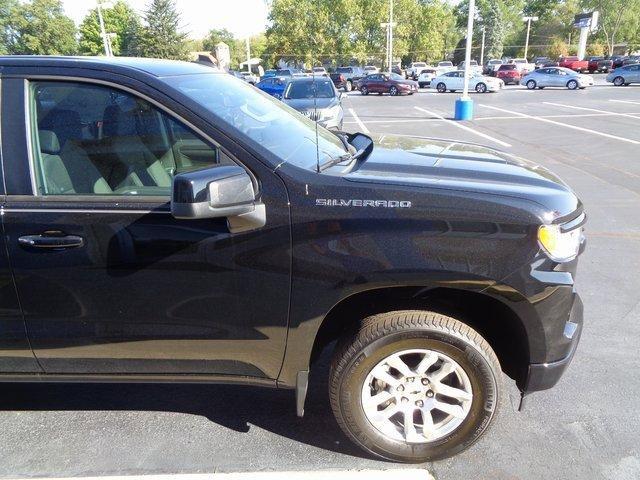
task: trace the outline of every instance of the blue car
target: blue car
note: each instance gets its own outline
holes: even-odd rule
[[[288,81],[284,78],[280,77],[270,77],[268,78],[264,78],[258,83],[255,86],[261,90],[275,97],[276,98],[281,99]]]

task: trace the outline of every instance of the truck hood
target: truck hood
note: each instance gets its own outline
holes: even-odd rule
[[[567,185],[548,169],[512,155],[479,145],[434,139],[385,135],[372,136],[375,143],[373,151],[361,165],[346,175],[345,179],[350,181],[414,187],[435,188],[508,196],[536,202],[555,218],[567,216],[582,206],[580,201]]]

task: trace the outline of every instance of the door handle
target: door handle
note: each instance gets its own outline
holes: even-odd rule
[[[61,249],[82,247],[84,244],[84,240],[82,237],[74,235],[65,235],[64,233],[57,231],[49,231],[39,235],[28,235],[19,237],[18,241],[20,245],[31,248],[54,249]]]

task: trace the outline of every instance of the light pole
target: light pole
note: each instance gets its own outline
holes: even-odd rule
[[[465,64],[463,86],[463,96],[455,102],[455,114],[454,118],[457,120],[471,120],[473,115],[473,102],[468,94],[469,86],[469,79],[473,29],[473,25],[475,10],[475,0],[469,0],[469,6],[465,58]]]
[[[251,74],[251,66],[250,47],[250,39],[247,35],[246,41],[246,45],[247,63],[247,69],[250,74]]]
[[[113,56],[108,35],[105,29],[104,21],[102,12],[102,8],[103,0],[96,0],[98,16],[101,34],[104,50],[107,57]],[[107,6],[106,1],[104,6]]]
[[[485,39],[486,29],[484,25],[482,28],[482,41],[481,46],[480,61],[480,65],[483,66],[484,66],[484,57],[485,43]]]
[[[393,54],[393,28],[397,25],[393,21],[393,8],[394,0],[390,0],[389,13],[389,22],[379,24],[383,27],[386,27],[387,31],[387,63],[389,74],[392,70]]]
[[[530,32],[531,22],[534,21],[534,22],[538,20],[538,16],[526,16],[521,19],[526,22],[527,22],[527,31],[526,38],[524,56],[526,60],[527,58]]]

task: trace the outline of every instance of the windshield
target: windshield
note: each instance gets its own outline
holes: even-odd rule
[[[403,81],[406,79],[400,75],[395,73],[390,73],[392,74],[387,74],[388,77],[390,77],[390,79],[398,81]]]
[[[208,110],[211,115],[213,123],[222,123],[234,129],[239,137],[243,138],[257,150],[265,149],[278,158],[281,162],[288,163],[310,170],[315,170],[317,166],[336,160],[348,154],[343,143],[338,137],[322,127],[317,126],[317,144],[316,140],[316,123],[300,114],[292,108],[246,83],[228,75],[212,73],[163,77],[164,81]]]
[[[335,98],[335,93],[333,83],[329,81],[294,81],[289,84],[285,93],[285,99],[304,99],[323,98]]]

